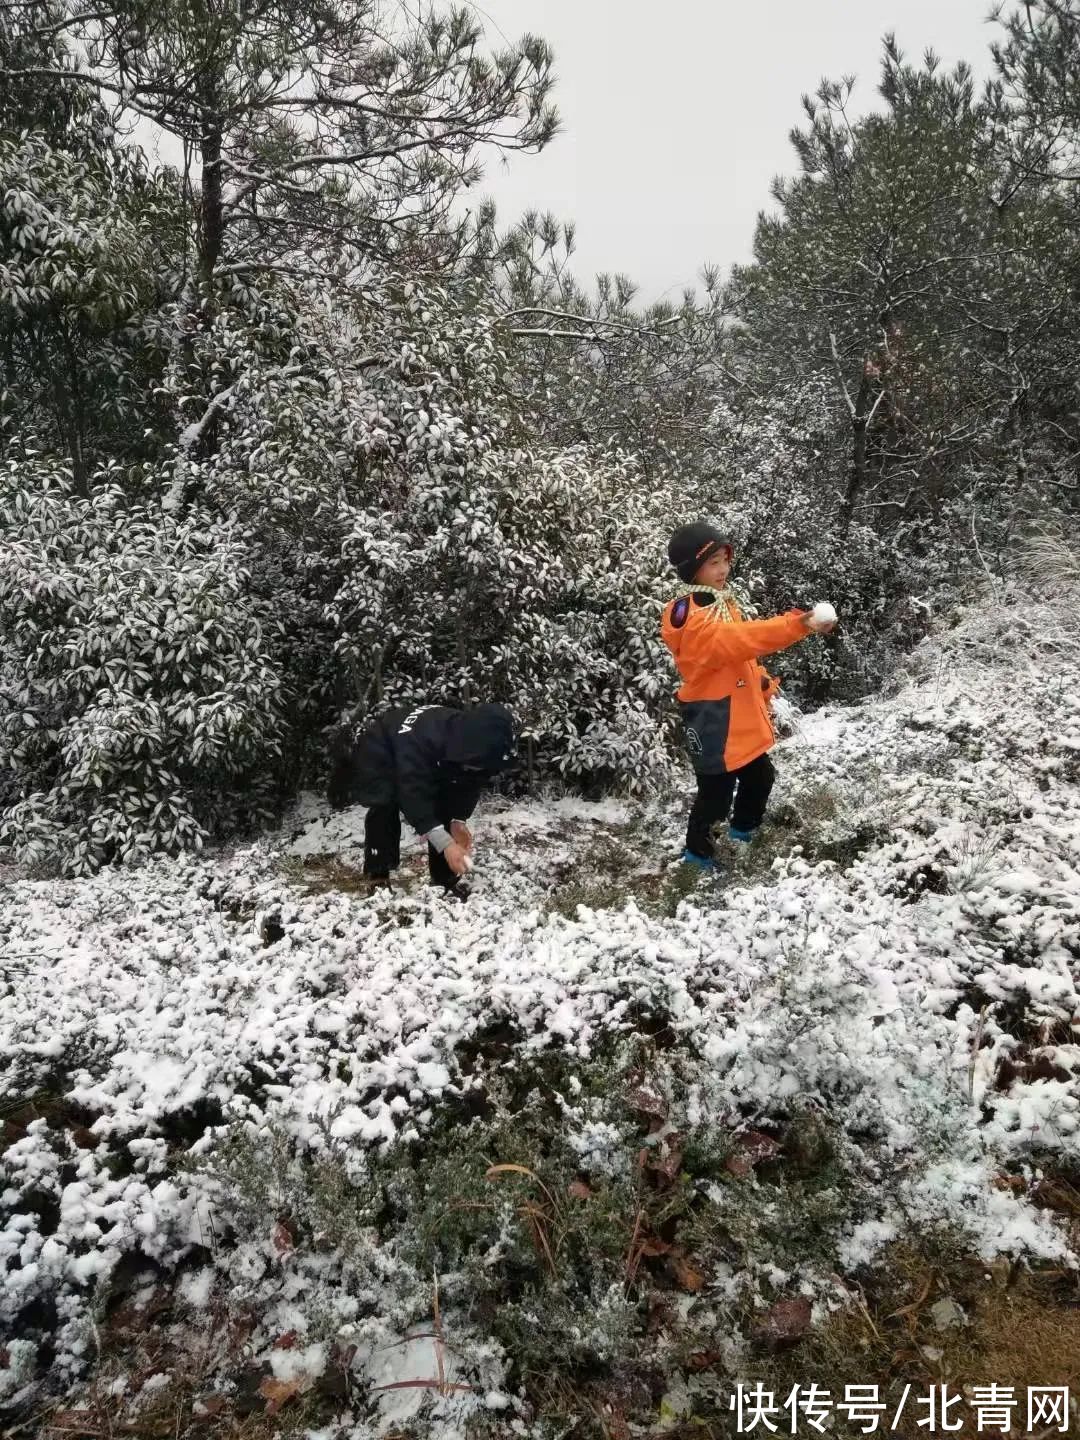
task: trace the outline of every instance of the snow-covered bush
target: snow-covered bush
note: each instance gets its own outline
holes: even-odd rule
[[[143,240],[122,207],[119,194],[109,194],[88,161],[52,147],[43,137],[26,135],[0,138],[0,233],[5,257],[3,286],[0,290],[0,322],[12,326],[29,321],[48,321],[58,305],[72,321],[107,326],[135,309],[148,264]]]
[[[435,1356],[390,1371],[409,1334],[429,1332],[434,1289],[461,1384],[511,1393],[531,1362],[634,1375],[649,1333],[650,1300],[681,1298],[677,1344],[648,1353],[673,1378],[717,1333],[729,1337],[725,1375],[745,1374],[762,1312],[796,1294],[806,1301],[807,1347],[857,1280],[892,1318],[900,1288],[888,1245],[921,1245],[944,1229],[980,1296],[984,1270],[1001,1256],[1073,1267],[1068,1191],[1055,1216],[1054,1175],[1072,1176],[1080,1158],[1077,786],[1069,783],[1080,749],[1077,654],[1062,652],[1031,598],[1019,590],[935,634],[912,655],[910,683],[890,695],[805,716],[780,757],[774,828],[761,864],[665,893],[683,816],[668,809],[573,802],[490,805],[479,822],[476,891],[465,908],[430,893],[407,857],[399,887],[360,902],[347,867],[362,854],[362,825],[305,805],[283,837],[228,856],[182,855],[133,872],[10,886],[0,998],[0,1096],[9,1144],[0,1162],[0,1261],[9,1265],[0,1314],[0,1384],[34,1402],[55,1346],[50,1382],[65,1388],[94,1360],[92,1316],[106,1336],[113,1306],[162,1285],[198,1334],[243,1309],[243,1354],[216,1362],[214,1390],[343,1348],[356,1404],[415,1392],[374,1387],[438,1377]],[[874,830],[837,864],[814,835],[782,821],[788,807],[845,848],[855,822]],[[634,1234],[651,1245],[628,1273]],[[557,1317],[538,1343],[532,1313]],[[991,846],[1002,863],[962,867]],[[11,1347],[12,1336],[41,1347],[37,1360]],[[552,1243],[550,1263],[529,1215]]]
[[[382,706],[422,699],[455,702],[492,698],[510,704],[522,722],[534,775],[546,772],[591,785],[643,783],[670,763],[657,723],[675,679],[658,636],[658,612],[671,587],[664,552],[674,510],[670,484],[645,485],[635,460],[619,453],[531,445],[517,406],[496,314],[474,287],[385,281],[376,299],[331,311],[310,283],[275,282],[220,316],[191,343],[201,388],[192,394],[189,369],[176,362],[165,381],[182,418],[166,506],[177,515],[194,502],[234,516],[245,546],[251,587],[280,618],[291,698],[290,729],[299,769],[313,764],[320,728],[342,713],[355,725]]]
[[[5,358],[5,382],[0,388],[0,454],[18,455],[40,444],[67,456],[78,488],[83,488],[96,464],[120,455],[146,456],[158,428],[167,423],[154,396],[167,329],[158,307],[172,281],[168,270],[178,251],[180,201],[166,177],[151,174],[139,150],[123,145],[101,111],[91,105],[61,138],[30,131],[0,134],[0,340]]]
[[[763,615],[827,599],[835,605],[842,623],[830,641],[801,645],[785,653],[777,665],[789,689],[804,698],[851,698],[877,691],[899,657],[925,634],[931,598],[940,592],[940,569],[945,560],[946,536],[936,550],[922,533],[885,535],[860,514],[844,535],[837,525],[837,506],[842,460],[833,450],[825,382],[819,377],[771,396],[767,402],[718,403],[711,422],[718,466],[712,495],[717,521],[730,530],[736,542],[736,576],[748,589]]]
[[[416,488],[429,491],[415,510],[407,502],[396,516],[372,509],[359,516],[346,547],[349,574],[333,609],[341,624],[340,650],[370,702],[405,703],[425,697],[454,702],[495,698],[515,709],[538,767],[581,782],[642,780],[666,763],[656,721],[673,679],[656,623],[664,591],[659,575],[660,533],[667,518],[637,499],[632,465],[621,457],[592,458],[583,453],[536,455],[519,451],[463,476],[418,476]]]
[[[576,779],[623,782],[664,764],[654,719],[672,680],[656,634],[670,504],[663,485],[646,490],[634,462],[623,455],[531,448],[519,417],[495,313],[475,289],[398,281],[380,290],[381,303],[345,316],[298,304],[292,333],[269,355],[264,329],[214,338],[217,448],[205,461],[198,458],[199,420],[181,434],[179,487],[205,494],[241,515],[251,551],[254,583],[282,607],[282,624],[305,639],[289,651],[309,657],[295,688],[310,696],[309,717],[336,695],[355,724],[380,706],[420,699],[455,702],[494,698],[513,706],[534,744],[534,763]]]
[[[321,767],[320,732],[351,693],[334,651],[335,632],[323,612],[342,582],[343,544],[363,479],[363,456],[357,436],[375,408],[366,367],[349,325],[322,306],[316,287],[289,282],[244,294],[191,343],[200,383],[192,389],[192,372],[177,356],[165,379],[177,415],[178,435],[163,505],[179,517],[193,504],[227,517],[243,550],[248,592],[275,619],[282,672],[288,676],[284,760],[289,780],[311,775]]]
[[[275,623],[247,595],[244,548],[226,523],[196,509],[181,519],[126,500],[118,470],[98,474],[88,498],[73,493],[68,473],[44,459],[9,464],[0,477],[0,761],[3,765],[0,837],[23,861],[56,860],[68,873],[85,873],[105,863],[200,847],[208,834],[268,811],[273,791],[273,766],[281,744],[282,679],[273,655]]]

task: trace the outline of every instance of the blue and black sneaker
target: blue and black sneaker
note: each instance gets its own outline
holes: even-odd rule
[[[729,838],[734,842],[744,844],[748,844],[752,842],[754,833],[753,831],[730,825],[729,828]]]
[[[685,848],[681,858],[683,863],[694,866],[703,872],[715,871],[717,867],[714,858],[697,854]]]

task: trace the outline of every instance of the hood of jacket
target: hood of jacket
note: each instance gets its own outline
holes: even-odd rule
[[[509,767],[514,759],[515,740],[514,721],[509,709],[499,704],[483,704],[461,712],[452,718],[447,734],[446,758],[451,764],[467,767],[489,774],[497,774]]]

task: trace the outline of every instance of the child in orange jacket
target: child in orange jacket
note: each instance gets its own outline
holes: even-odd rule
[[[689,818],[683,859],[708,870],[715,867],[712,826],[732,815],[729,834],[734,841],[749,842],[763,818],[775,775],[768,753],[776,742],[769,705],[779,686],[759,662],[759,657],[788,648],[809,635],[833,630],[835,619],[816,619],[814,613],[795,610],[768,620],[744,620],[726,586],[734,556],[731,541],[710,525],[699,522],[678,527],[667,546],[670,562],[689,589],[664,607],[661,636],[671,651],[683,682],[678,692],[687,748],[697,776],[698,791]]]

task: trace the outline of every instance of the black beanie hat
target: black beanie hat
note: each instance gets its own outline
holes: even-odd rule
[[[669,561],[684,582],[691,583],[702,564],[723,548],[727,548],[730,556],[733,552],[732,541],[707,522],[695,522],[677,528],[669,541],[668,550]]]

